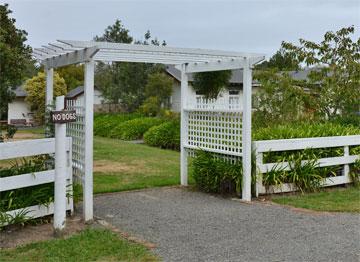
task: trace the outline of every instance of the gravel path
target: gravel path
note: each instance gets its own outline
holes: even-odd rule
[[[275,205],[260,203],[245,204],[237,200],[225,199],[197,192],[193,192],[178,188],[164,188],[141,191],[103,195],[95,197],[95,215],[104,219],[120,229],[157,245],[155,252],[166,261],[314,261],[360,261],[360,215],[353,214],[306,213]]]

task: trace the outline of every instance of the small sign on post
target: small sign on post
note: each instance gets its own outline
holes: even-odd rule
[[[56,111],[51,111],[51,122],[55,123],[55,181],[54,185],[55,189],[54,206],[54,230],[56,236],[61,236],[62,232],[65,227],[66,217],[66,187],[67,167],[65,142],[66,140],[66,123],[76,121],[76,114],[75,110],[69,111],[64,110],[64,96],[56,97]]]
[[[63,123],[76,122],[76,114],[75,110],[62,110],[60,111],[51,111],[51,116],[50,118],[52,123],[59,124],[59,123]]]

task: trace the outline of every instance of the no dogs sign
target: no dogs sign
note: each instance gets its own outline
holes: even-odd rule
[[[51,111],[51,122],[54,123],[61,123],[76,122],[76,111],[74,110],[64,110],[60,111]]]

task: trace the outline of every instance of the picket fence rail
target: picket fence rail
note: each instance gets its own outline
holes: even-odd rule
[[[296,191],[296,187],[292,184],[286,183],[281,186],[271,186],[267,188],[262,184],[262,174],[266,173],[274,168],[278,168],[285,171],[290,169],[290,162],[270,163],[264,163],[263,158],[263,154],[267,152],[279,152],[308,149],[343,147],[344,151],[343,156],[323,158],[317,160],[317,167],[323,167],[343,165],[343,171],[341,176],[331,177],[325,179],[322,185],[323,187],[351,183],[352,181],[349,175],[350,170],[349,165],[353,163],[358,159],[360,159],[360,155],[350,155],[349,146],[360,146],[360,135],[351,135],[349,136],[340,136],[326,137],[306,138],[273,140],[254,141],[254,145],[256,158],[256,164],[258,172],[256,187],[256,195],[268,193],[276,193]],[[302,162],[305,163],[306,159]]]
[[[55,154],[55,138],[46,138],[44,139],[38,139],[19,141],[0,143],[0,160],[27,157],[46,154]],[[0,178],[0,193],[5,191],[34,186],[54,182],[55,180],[55,169],[49,170]],[[53,202],[48,205],[36,205],[14,210],[8,211],[5,213],[13,217],[20,213],[25,212],[28,219],[41,217],[53,214],[54,212],[54,204]],[[72,138],[67,136],[66,141],[67,177],[67,188],[69,196],[66,209],[73,212],[72,185]]]

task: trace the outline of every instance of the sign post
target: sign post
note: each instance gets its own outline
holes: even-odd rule
[[[54,185],[55,189],[54,204],[54,232],[56,236],[61,236],[62,232],[65,227],[66,215],[66,174],[67,170],[66,151],[66,123],[76,121],[76,115],[75,111],[64,111],[64,96],[57,96],[56,99],[56,111],[51,112],[51,120],[55,125],[55,181]]]

